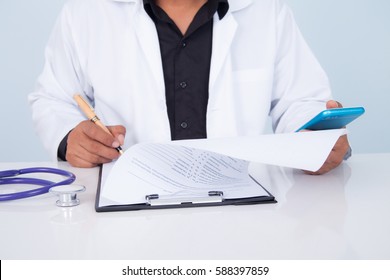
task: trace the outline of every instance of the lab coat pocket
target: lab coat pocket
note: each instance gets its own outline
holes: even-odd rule
[[[271,98],[272,82],[271,76],[264,68],[259,68],[257,69],[247,69],[235,71],[232,74],[235,104],[237,114],[237,118],[239,121],[239,129],[241,134],[250,135],[256,135],[262,132],[266,123],[269,111]]]

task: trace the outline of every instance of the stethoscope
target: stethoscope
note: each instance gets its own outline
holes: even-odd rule
[[[75,181],[76,177],[73,173],[62,169],[43,167],[34,167],[32,168],[27,168],[15,170],[8,170],[0,171],[0,185],[11,184],[24,184],[41,186],[41,187],[29,190],[14,193],[0,194],[0,201],[7,201],[21,199],[48,193],[49,191],[55,194],[59,197],[57,204],[59,206],[74,206],[79,204],[79,200],[76,197],[76,193],[86,190],[84,186],[79,186],[73,185],[61,190],[56,187],[61,186],[70,185]],[[20,175],[30,174],[33,173],[45,173],[64,176],[65,177],[62,181],[55,182],[43,179],[24,177],[17,177]]]

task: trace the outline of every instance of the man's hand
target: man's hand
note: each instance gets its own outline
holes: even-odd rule
[[[123,144],[126,131],[123,126],[112,126],[108,128],[114,136],[110,135],[101,128],[88,120],[80,123],[68,134],[66,159],[73,167],[93,167],[103,163],[107,163],[119,157],[119,152],[114,148],[116,148]]]
[[[328,157],[323,165],[319,170],[315,172],[305,171],[305,173],[312,175],[320,175],[326,173],[335,168],[341,164],[346,154],[350,147],[348,142],[347,135],[343,135],[338,139]],[[326,107],[328,109],[337,108],[341,108],[343,107],[339,102],[332,100],[331,100],[327,102]]]

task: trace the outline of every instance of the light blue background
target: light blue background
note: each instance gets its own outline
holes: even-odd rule
[[[349,138],[355,153],[390,152],[389,110],[390,96],[390,0],[287,0],[306,39],[329,76],[335,97],[346,106],[365,106],[366,114],[357,121],[349,126]],[[48,157],[32,127],[31,114],[27,102],[27,94],[33,90],[35,82],[42,69],[44,48],[56,18],[65,0],[0,0],[0,129],[1,133],[0,144],[0,162],[46,161]]]

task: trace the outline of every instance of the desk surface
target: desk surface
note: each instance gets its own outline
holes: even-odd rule
[[[0,203],[0,259],[390,259],[390,154],[360,154],[353,157],[337,169],[325,175],[319,176],[304,175],[301,171],[261,165],[251,165],[251,172],[278,200],[277,204],[135,211],[131,212],[96,213],[94,209],[98,169],[83,169],[71,168],[65,163],[0,163],[0,170],[33,166],[51,166],[69,169],[77,175],[77,183],[87,186],[87,191],[79,195],[82,204],[72,208],[60,208],[55,205],[56,198],[49,194],[23,200]]]

